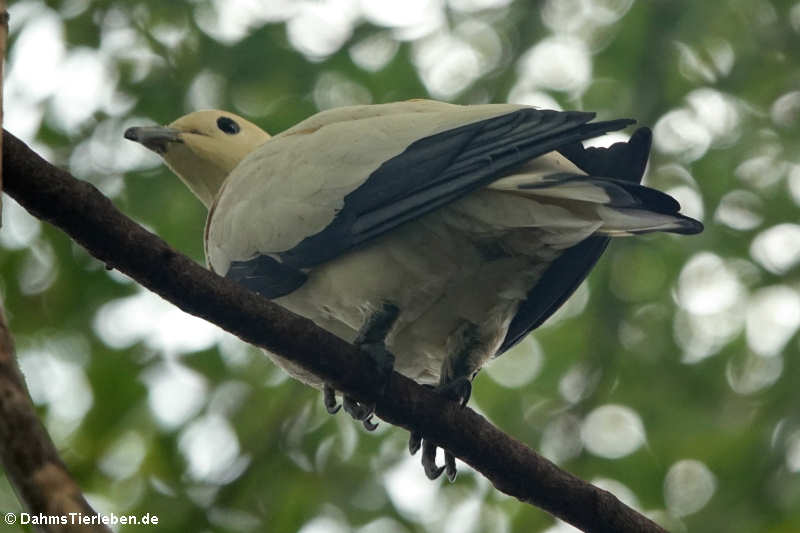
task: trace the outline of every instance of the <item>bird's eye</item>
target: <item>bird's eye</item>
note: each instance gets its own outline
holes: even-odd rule
[[[227,134],[233,135],[240,131],[240,126],[232,119],[228,117],[222,116],[217,119],[217,125],[220,130]]]

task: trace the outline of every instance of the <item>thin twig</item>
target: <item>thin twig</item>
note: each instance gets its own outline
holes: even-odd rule
[[[310,322],[210,272],[171,248],[160,238],[148,232],[121,213],[90,184],[75,179],[66,172],[50,165],[13,136],[6,134],[6,191],[32,214],[59,227],[100,260],[126,274],[187,312],[206,319],[247,341],[293,361],[359,401],[376,402],[376,413],[387,422],[420,432],[433,442],[448,449],[485,476],[500,490],[521,500],[537,506],[587,532],[612,533],[666,531],[647,518],[621,503],[616,497],[560,469],[520,442],[503,433],[469,408],[463,408],[397,373],[393,373],[384,395],[378,395],[375,389],[378,373],[374,365],[355,348]]]

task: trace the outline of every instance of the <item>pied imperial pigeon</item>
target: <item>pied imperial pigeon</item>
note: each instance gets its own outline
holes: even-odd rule
[[[594,122],[594,113],[546,110],[508,104],[462,106],[424,99],[397,103],[343,107],[323,111],[273,137],[252,123],[229,112],[214,110],[195,111],[164,127],[133,127],[124,136],[160,154],[168,165],[209,210],[204,234],[207,266],[361,348],[387,373],[392,369],[420,383],[434,386],[449,397],[466,404],[476,372],[490,359],[506,352],[555,312],[585,278],[612,238],[657,231],[694,235],[702,230],[702,223],[680,214],[678,202],[665,193],[640,185],[652,138],[648,128],[639,128],[629,139],[606,148],[584,148],[583,141],[633,124],[629,119]],[[422,464],[432,480],[445,470],[452,480],[456,473],[454,457],[445,450],[445,466],[435,465],[436,446],[414,433],[409,444],[412,452],[423,446]],[[338,409],[333,391],[323,380],[278,355],[267,354],[295,379],[324,390],[325,405],[332,414]],[[344,396],[344,409],[372,430],[372,407]]]

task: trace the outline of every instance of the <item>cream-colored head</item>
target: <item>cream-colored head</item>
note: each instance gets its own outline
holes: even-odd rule
[[[256,125],[232,113],[216,110],[203,110],[193,112],[178,119],[166,127],[133,127],[125,131],[125,138],[138,142],[161,155],[168,166],[207,207],[211,206],[222,184],[227,176],[248,153],[268,140],[270,136]]]

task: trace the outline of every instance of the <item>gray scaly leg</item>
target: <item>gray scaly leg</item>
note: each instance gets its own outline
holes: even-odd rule
[[[456,341],[457,349],[447,357],[443,364],[440,376],[440,382],[435,390],[450,400],[458,402],[461,406],[465,406],[471,395],[471,381],[477,372],[479,365],[476,354],[482,346],[478,326],[467,322],[456,334]],[[421,461],[426,474],[429,479],[436,480],[444,471],[451,482],[455,480],[457,473],[454,455],[445,449],[445,464],[440,467],[435,463],[436,445],[425,439],[419,432],[412,432],[409,441],[409,451],[413,456],[422,446],[423,452]]]
[[[380,373],[381,394],[385,388],[394,366],[394,356],[387,349],[385,345],[385,339],[395,322],[400,311],[395,305],[386,303],[383,307],[368,318],[353,342],[375,362]],[[344,394],[342,405],[347,413],[356,420],[361,421],[366,429],[370,431],[374,430],[378,425],[371,420],[374,409],[374,404],[363,404]],[[336,405],[333,389],[325,383],[324,392],[324,397],[326,408],[331,415],[337,412],[340,406]]]

